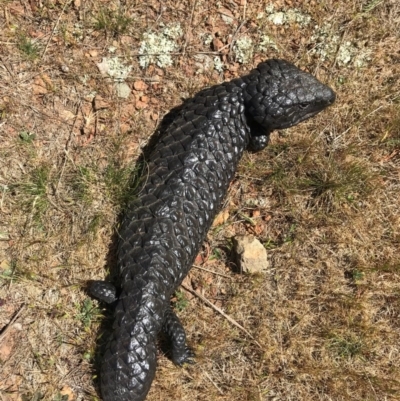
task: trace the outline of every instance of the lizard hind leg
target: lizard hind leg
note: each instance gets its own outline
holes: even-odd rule
[[[193,364],[194,353],[187,345],[186,340],[186,336],[185,331],[178,317],[169,305],[165,312],[164,316],[164,320],[162,330],[167,337],[170,341],[171,345],[171,358],[175,365],[181,366],[185,363]]]

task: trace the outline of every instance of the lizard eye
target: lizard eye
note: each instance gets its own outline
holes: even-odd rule
[[[299,106],[300,109],[305,109],[310,105],[307,103],[300,103]]]

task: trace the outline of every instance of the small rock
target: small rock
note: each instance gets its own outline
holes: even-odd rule
[[[102,75],[107,75],[109,69],[108,60],[106,58],[102,58],[104,59],[99,63],[96,63],[97,66],[99,70]]]
[[[221,15],[222,20],[227,24],[231,24],[234,22],[234,18],[235,20],[233,13],[228,9],[223,7],[218,10]]]
[[[140,100],[137,100],[135,104],[136,109],[140,110],[141,109],[147,108],[148,106],[148,104]]]
[[[265,272],[269,267],[269,262],[267,258],[267,252],[265,248],[258,239],[251,235],[245,235],[243,236],[238,236],[233,239],[234,245],[234,250],[236,262],[238,266],[240,272],[251,273],[249,274],[261,273]]]
[[[67,65],[63,64],[60,66],[61,71],[65,73],[68,73],[69,71],[69,67]]]
[[[117,83],[116,86],[117,96],[120,98],[124,98],[124,99],[128,98],[131,92],[131,90],[129,86],[126,83],[122,82],[121,83]]]
[[[134,89],[137,91],[144,91],[148,89],[148,85],[143,81],[141,80],[139,80],[134,82]]]
[[[89,50],[89,52],[88,52],[90,56],[90,57],[94,58],[98,56],[98,51],[93,49],[94,50]]]
[[[23,329],[23,328],[22,324],[17,322],[18,323],[14,323],[13,326],[13,327],[15,330],[22,331]]]

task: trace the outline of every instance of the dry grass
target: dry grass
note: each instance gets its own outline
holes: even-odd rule
[[[287,400],[400,400],[400,63],[400,6],[396,0],[368,1],[247,1],[115,2],[48,1],[36,2],[0,0],[0,328],[0,400],[99,400],[96,376],[104,317],[102,306],[88,297],[83,288],[85,280],[104,278],[113,267],[114,230],[129,190],[129,178],[141,149],[167,111],[205,86],[240,75],[264,58],[279,57],[289,59],[314,73],[338,92],[337,104],[313,120],[285,132],[275,133],[269,147],[263,153],[245,155],[226,202],[224,219],[211,230],[198,264],[223,276],[194,268],[185,283],[209,299],[247,329],[262,348],[222,317],[183,290],[174,299],[197,357],[197,364],[178,369],[160,352],[158,372],[147,400]],[[268,249],[272,267],[265,276],[247,277],[231,272],[229,254],[233,234],[255,233]],[[140,69],[138,53],[143,35],[149,28],[156,33],[179,22],[183,32],[170,66]],[[133,91],[127,99],[117,97],[114,83],[100,74],[96,64],[104,57],[118,57],[133,68],[126,82]],[[311,17],[311,23],[292,22],[275,26],[266,5],[275,4],[274,13],[296,7]],[[252,39],[251,62],[242,65],[235,62],[235,48],[230,41],[245,37]],[[277,45],[260,51],[258,46],[266,33]],[[216,56],[226,65],[221,74],[211,68]],[[316,40],[316,24],[329,32]],[[210,46],[206,34],[216,37]]]

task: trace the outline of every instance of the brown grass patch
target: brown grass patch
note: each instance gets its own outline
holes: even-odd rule
[[[113,263],[113,235],[121,209],[129,195],[129,181],[142,145],[147,141],[164,114],[203,87],[240,75],[264,58],[279,57],[289,59],[314,73],[338,92],[337,104],[318,117],[291,130],[274,134],[270,146],[262,153],[245,155],[224,207],[224,219],[211,230],[199,263],[223,276],[194,268],[186,281],[247,329],[262,348],[222,317],[183,290],[174,300],[197,356],[197,364],[178,369],[160,352],[158,372],[147,400],[396,400],[400,398],[400,223],[399,204],[400,182],[400,78],[399,56],[400,8],[397,1],[342,1],[202,2],[124,2],[26,2],[2,0],[0,51],[0,324],[5,332],[0,341],[0,398],[4,400],[99,400],[96,375],[99,358],[97,344],[102,342],[100,324],[104,319],[103,307],[88,297],[82,287],[86,280],[103,278]],[[269,250],[271,268],[264,277],[247,277],[231,273],[229,254],[233,234],[254,233]],[[179,22],[182,30],[171,55],[172,66],[140,68],[139,47],[147,30],[158,33]],[[114,81],[102,75],[96,65],[104,58],[117,58],[132,69],[126,81],[132,92],[127,99],[118,97]],[[245,37],[252,41],[250,61],[240,65],[235,58],[235,40]],[[298,16],[279,25],[273,23],[294,6],[312,19],[308,24]],[[217,57],[225,66],[222,74],[213,69]],[[22,312],[14,323],[10,322],[23,305]],[[269,46],[265,34],[276,44]]]

